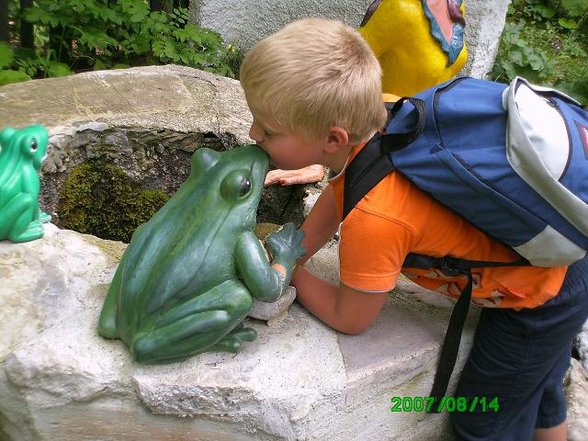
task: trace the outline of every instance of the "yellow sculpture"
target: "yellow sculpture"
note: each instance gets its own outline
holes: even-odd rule
[[[383,70],[383,88],[384,92],[402,96],[414,94],[452,78],[460,71],[467,59],[467,51],[464,41],[464,0],[376,0],[369,6],[363,21],[358,30],[366,40],[379,60]]]

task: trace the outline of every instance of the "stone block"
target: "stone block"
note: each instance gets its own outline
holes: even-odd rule
[[[254,302],[253,308],[248,315],[249,317],[261,320],[268,321],[275,319],[286,313],[291,304],[293,303],[296,297],[296,289],[290,285],[283,294],[274,302],[265,302],[255,299]]]
[[[395,291],[375,324],[363,334],[354,337],[334,332],[295,303],[287,315],[271,327],[258,320],[247,319],[247,325],[257,329],[258,339],[245,345],[239,354],[205,353],[178,363],[163,365],[141,365],[132,361],[127,348],[121,341],[102,339],[96,332],[97,320],[110,280],[125,245],[47,225],[45,238],[24,244],[0,243],[0,336],[0,439],[8,441],[151,440],[165,441],[192,440],[214,441],[233,440],[353,440],[448,441],[453,440],[447,414],[390,413],[390,397],[427,396],[431,385],[438,351],[451,309],[422,302],[409,292]],[[570,409],[570,441],[586,440],[586,371],[576,362],[568,377],[568,398]],[[334,242],[315,257],[313,270],[333,279],[336,250]],[[477,319],[476,308],[468,319],[456,372],[462,367]],[[454,374],[449,394],[457,378]]]
[[[298,305],[293,305],[286,317],[271,327],[257,320],[246,319],[258,332],[257,341],[245,343],[240,354],[204,353],[182,362],[164,365],[139,365],[131,360],[127,347],[121,341],[102,339],[96,332],[97,320],[112,274],[125,245],[57,228],[49,223],[44,239],[22,244],[0,243],[0,271],[3,281],[0,299],[0,311],[8,311],[1,321],[3,338],[0,350],[0,423],[2,438],[11,441],[42,440],[52,441],[137,439],[146,440],[326,440],[359,439],[410,439],[409,435],[438,441],[438,435],[427,437],[422,434],[448,433],[446,415],[393,414],[389,411],[391,395],[413,396],[426,394],[431,382],[439,342],[443,334],[445,312],[440,310],[439,321],[432,320],[428,306],[411,302],[409,297],[394,296],[374,327],[360,337],[340,335],[319,322]]]

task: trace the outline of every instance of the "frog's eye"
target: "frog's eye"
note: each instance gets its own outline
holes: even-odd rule
[[[30,151],[34,153],[35,152],[36,152],[38,148],[38,144],[36,139],[34,138],[33,138],[30,143]]]
[[[230,173],[224,178],[221,184],[220,189],[221,194],[225,199],[232,200],[244,198],[246,196],[251,192],[252,186],[248,171],[238,170]]]
[[[251,189],[251,183],[249,179],[246,179],[241,182],[241,186],[239,194],[240,197],[242,197],[248,194]]]

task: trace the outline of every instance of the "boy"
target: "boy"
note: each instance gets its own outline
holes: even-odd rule
[[[405,255],[412,252],[439,257],[448,255],[473,260],[513,261],[518,256],[509,248],[495,241],[429,197],[396,171],[386,177],[363,198],[341,224],[344,169],[375,132],[384,126],[386,116],[381,91],[380,66],[368,46],[355,30],[337,21],[309,19],[295,22],[262,41],[246,55],[241,68],[240,78],[254,121],[249,134],[269,155],[274,166],[283,169],[297,169],[313,164],[323,164],[337,174],[324,191],[301,228],[305,234],[306,260],[340,229],[340,283],[338,287],[317,278],[301,267],[291,281],[297,289],[299,302],[321,320],[338,331],[352,334],[361,333],[375,321],[401,271],[423,286],[456,297],[467,282],[464,277],[449,278],[434,270],[423,271],[402,269]],[[499,397],[499,412],[452,413],[452,421],[458,440],[565,441],[567,432],[565,402],[561,382],[570,362],[571,342],[588,316],[588,259],[566,268],[511,267],[474,269],[474,301],[484,307],[472,350],[460,379],[455,396]]]

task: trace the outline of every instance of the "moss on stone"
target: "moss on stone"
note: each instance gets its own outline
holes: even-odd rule
[[[57,223],[59,227],[93,235],[105,239],[129,242],[134,231],[139,225],[150,219],[155,212],[165,204],[169,197],[164,191],[157,189],[145,189],[128,177],[124,170],[114,165],[98,159],[90,159],[75,167],[67,178],[60,192],[57,208],[58,219]]]

